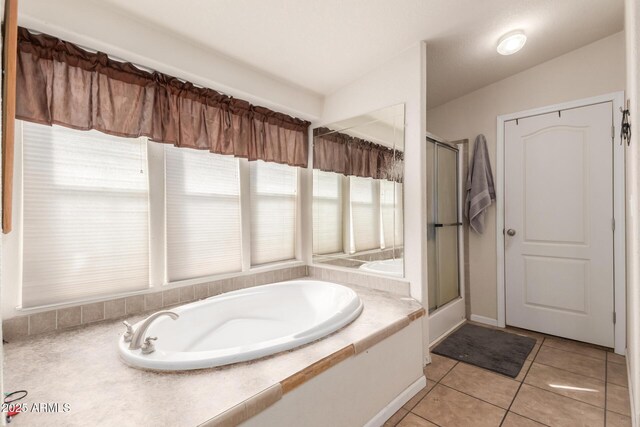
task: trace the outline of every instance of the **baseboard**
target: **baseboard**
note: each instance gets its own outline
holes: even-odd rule
[[[466,322],[466,319],[462,319],[457,323],[438,337],[431,343],[430,342],[429,348],[430,350],[436,346],[454,331],[460,327],[460,326]],[[429,354],[429,357],[427,361],[427,364],[431,363],[431,358]]]
[[[399,395],[371,419],[366,423],[364,427],[380,427],[407,402],[426,386],[426,377],[423,375],[408,387]]]
[[[470,317],[470,320],[479,323],[485,324],[491,326],[497,327],[498,323],[497,319],[493,319],[488,317],[477,315],[472,314]]]
[[[636,391],[633,389],[634,383],[630,374],[629,357],[629,352],[628,347],[625,352],[625,358],[627,373],[627,378],[629,379],[628,384],[629,395],[632,426],[637,426],[638,424],[636,416],[637,416],[634,402],[635,402],[633,397]]]

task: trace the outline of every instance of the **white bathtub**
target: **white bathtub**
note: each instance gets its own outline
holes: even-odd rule
[[[185,370],[214,367],[255,359],[304,345],[332,333],[356,319],[362,311],[363,305],[356,293],[350,288],[330,282],[298,280],[254,287],[229,293],[170,309],[181,316],[176,320],[165,317],[158,318],[149,328],[146,335],[156,337],[154,352],[144,356],[140,350],[131,350],[123,338],[119,338],[119,351],[122,358],[127,364],[137,367],[158,370]]]
[[[389,259],[385,260],[368,262],[360,266],[359,269],[368,272],[390,275],[397,277],[403,277],[403,258],[398,258],[396,259]]]

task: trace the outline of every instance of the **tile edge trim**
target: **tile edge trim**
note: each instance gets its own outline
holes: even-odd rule
[[[215,426],[220,427],[235,426],[253,417],[277,402],[287,393],[350,357],[361,353],[408,326],[414,321],[426,315],[426,310],[423,307],[392,323],[383,329],[372,334],[368,337],[342,348],[312,364],[285,379],[254,395],[242,402],[200,425],[204,427]]]
[[[277,383],[254,395],[249,398],[199,425],[202,427],[228,427],[236,426],[241,423],[258,414],[281,399],[283,394],[281,383]]]
[[[311,379],[332,367],[355,354],[355,349],[352,343],[341,349],[321,359],[283,380],[279,383],[282,387],[283,394],[287,393]]]

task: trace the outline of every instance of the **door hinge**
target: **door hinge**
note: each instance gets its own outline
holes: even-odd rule
[[[612,232],[613,230],[615,233],[615,226],[616,226],[615,222],[615,218],[614,217],[611,221]]]
[[[616,324],[617,320],[616,312],[613,312],[613,321],[614,325]]]

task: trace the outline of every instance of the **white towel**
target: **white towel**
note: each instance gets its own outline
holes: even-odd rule
[[[465,215],[469,221],[472,228],[478,233],[482,234],[484,230],[484,218],[486,210],[496,198],[493,177],[486,142],[484,135],[480,134],[475,138],[473,158],[468,174],[466,186],[466,192]]]

